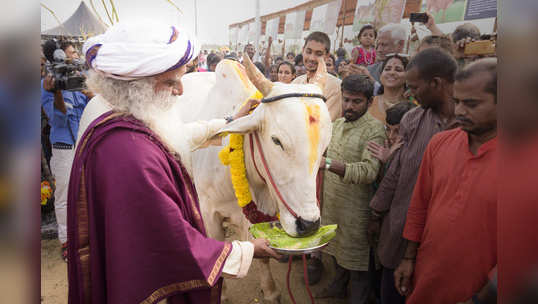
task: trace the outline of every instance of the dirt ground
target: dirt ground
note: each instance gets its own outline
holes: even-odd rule
[[[61,259],[60,252],[60,244],[58,240],[41,240],[41,293],[42,303],[67,304],[67,264]]]
[[[41,245],[41,287],[42,303],[51,304],[67,304],[67,264],[60,258],[60,243],[56,240],[42,240]],[[229,298],[227,303],[240,304],[250,304],[263,303],[263,295],[260,288],[259,279],[259,273],[260,265],[256,260],[251,268],[247,277],[239,280],[228,280],[228,293]],[[297,304],[310,303],[303,279],[303,267],[302,260],[294,260],[292,266],[290,286],[296,300]],[[270,260],[271,270],[277,286],[281,293],[281,304],[291,303],[286,286],[287,263],[280,263],[274,260]],[[328,261],[324,260],[326,272],[321,282],[311,287],[313,294],[327,284],[328,278],[332,273],[332,269],[328,266]],[[348,302],[344,300],[331,299],[316,299],[316,303],[321,304],[341,304]]]

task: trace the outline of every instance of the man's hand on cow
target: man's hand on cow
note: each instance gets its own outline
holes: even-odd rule
[[[242,117],[248,115],[251,110],[260,103],[260,101],[255,99],[250,99],[245,103],[233,117],[234,120]]]
[[[250,242],[252,242],[254,246],[254,258],[261,258],[272,257],[278,260],[283,256],[279,254],[269,247],[269,243],[270,242],[265,239],[258,238]]]

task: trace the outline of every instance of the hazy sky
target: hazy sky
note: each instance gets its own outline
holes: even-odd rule
[[[255,16],[256,0],[174,0],[174,3],[184,12],[181,13],[165,0],[114,0],[120,21],[128,21],[143,18],[157,19],[166,22],[174,23],[189,29],[194,33],[195,29],[194,24],[194,1],[197,3],[198,37],[201,43],[228,44],[228,25],[248,19]],[[62,22],[69,18],[79,5],[80,0],[41,0],[42,3],[55,12],[58,19]],[[260,16],[295,6],[308,1],[309,0],[260,0]],[[57,27],[58,23],[47,10],[41,7],[41,30]],[[93,2],[102,19],[107,20],[101,1],[95,0]],[[86,3],[91,10],[90,0],[85,0]],[[110,1],[104,1],[108,6]]]

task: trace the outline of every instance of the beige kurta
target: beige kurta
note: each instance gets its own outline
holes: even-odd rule
[[[324,88],[323,89],[323,94],[327,99],[326,104],[331,117],[331,121],[334,121],[342,116],[342,105],[341,84],[341,80],[328,73],[327,74],[327,80]],[[294,79],[291,83],[298,84],[307,84],[307,75],[305,74]]]
[[[332,136],[327,153],[328,158],[342,162],[346,164],[345,176],[343,178],[329,171],[325,172],[324,180],[322,220],[322,225],[338,224],[336,236],[329,244],[324,251],[335,257],[339,265],[347,269],[357,271],[367,271],[369,263],[369,245],[367,239],[367,227],[370,210],[369,203],[374,194],[373,183],[377,177],[381,166],[379,161],[371,155],[367,148],[367,142],[372,141],[382,145],[386,137],[383,124],[367,112],[360,118],[353,122],[346,122],[343,117],[333,122]]]

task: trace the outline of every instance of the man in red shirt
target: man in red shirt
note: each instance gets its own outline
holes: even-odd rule
[[[495,277],[497,261],[497,151],[496,100],[497,93],[496,58],[481,60],[471,64],[457,74],[454,89],[455,114],[461,128],[439,133],[432,138],[424,155],[408,212],[403,237],[409,241],[404,258],[394,273],[396,288],[402,294],[407,296],[407,303],[492,303],[496,302],[495,284],[489,282],[488,277]]]

